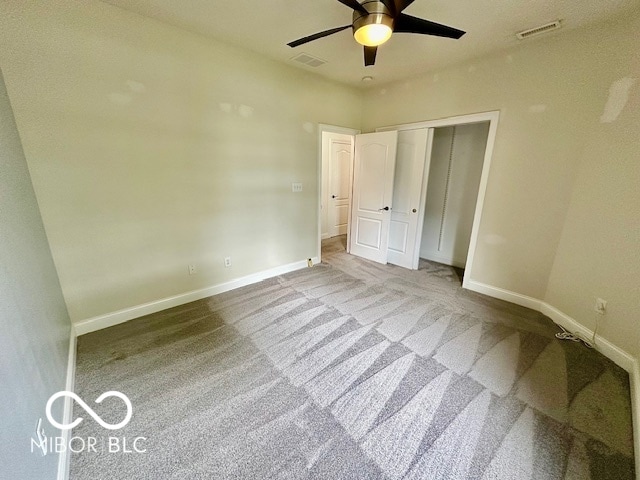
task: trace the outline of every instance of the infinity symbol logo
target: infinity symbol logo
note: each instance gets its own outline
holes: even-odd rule
[[[116,430],[121,428],[128,424],[132,416],[132,403],[126,395],[117,391],[109,391],[104,393],[97,398],[94,402],[100,404],[106,398],[115,396],[123,400],[127,408],[127,413],[124,419],[120,423],[114,424],[110,424],[102,420],[95,411],[84,402],[79,396],[72,392],[66,391],[60,391],[50,397],[46,405],[46,415],[50,423],[57,428],[64,430],[69,430],[77,426],[84,420],[81,416],[69,424],[62,424],[57,422],[53,417],[51,413],[51,408],[54,401],[61,397],[69,397],[76,401],[91,417],[105,429]]]

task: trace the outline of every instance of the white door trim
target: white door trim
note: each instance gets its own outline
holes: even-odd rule
[[[490,122],[489,130],[477,200],[466,263],[466,269],[463,281],[463,288],[469,289],[472,277],[474,256],[477,247],[478,233],[484,206],[484,202],[497,131],[500,113],[499,111],[485,112],[451,117],[407,124],[395,125],[378,128],[375,131],[403,130],[423,128],[433,128],[484,122]]]
[[[354,136],[360,133],[361,131],[355,129],[325,124],[318,124],[318,146],[317,169],[317,198],[318,202],[317,207],[317,256],[319,263],[321,260],[321,255],[322,227],[321,223],[322,215],[321,207],[322,203],[322,161],[323,157],[322,152],[323,147],[322,134],[326,132],[344,134]],[[350,210],[348,216],[349,222],[351,215]],[[349,225],[347,228],[347,235],[349,235]],[[353,184],[353,178],[351,178],[351,188]],[[349,247],[349,243],[347,240],[347,250]],[[354,142],[352,142],[352,148],[354,148]],[[352,150],[352,159],[354,154]],[[352,209],[350,205],[349,210]]]

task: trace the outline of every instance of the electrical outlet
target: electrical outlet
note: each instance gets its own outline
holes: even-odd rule
[[[299,193],[303,191],[303,187],[302,183],[292,183],[292,192],[297,193]]]
[[[225,257],[224,259],[224,263],[225,267],[231,267],[232,263],[231,262],[231,257]]]
[[[195,265],[189,265],[188,268],[189,275],[193,275],[197,273],[197,269]]]
[[[607,301],[602,299],[603,298],[596,298],[594,310],[599,314],[603,316],[606,312]]]

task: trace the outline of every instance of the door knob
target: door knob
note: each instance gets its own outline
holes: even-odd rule
[[[332,195],[332,196],[330,197],[334,199],[338,197],[336,195]]]
[[[380,211],[384,210],[385,211],[389,211],[390,209],[390,207],[386,206],[378,210]]]
[[[413,210],[412,208],[412,212],[415,213],[418,211],[414,208]]]

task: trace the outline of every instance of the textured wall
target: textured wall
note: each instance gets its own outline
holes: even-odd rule
[[[3,78],[0,71],[0,399],[0,416],[2,423],[0,430],[0,467],[2,479],[56,479],[58,455],[52,454],[45,456],[31,452],[30,440],[35,434],[38,419],[43,418],[46,433],[50,436],[58,434],[45,418],[45,406],[49,396],[65,387],[69,341],[70,323],[43,226]],[[55,414],[61,418],[61,410]],[[62,402],[55,404],[61,409]]]
[[[3,2],[0,6],[0,55],[51,247],[71,317],[75,321],[220,283],[317,255],[317,196],[318,122],[360,128],[362,96],[358,91],[323,80],[305,72],[97,1],[74,2],[62,0],[51,2]],[[303,193],[292,194],[291,182],[303,182]],[[188,264],[196,264],[199,273],[188,276]],[[223,259],[230,255],[234,266],[225,269]]]

